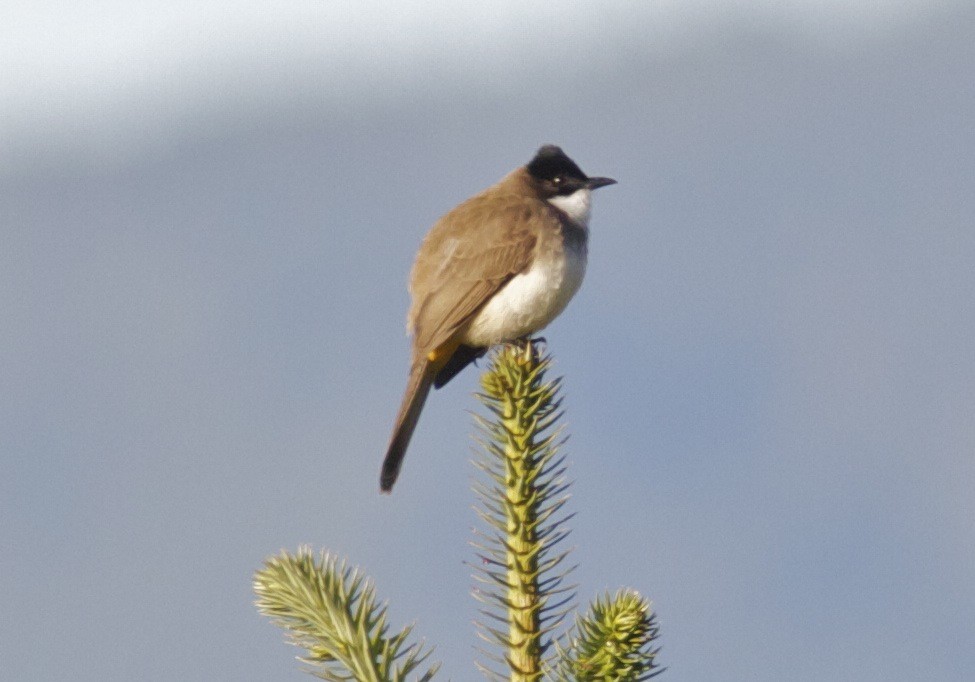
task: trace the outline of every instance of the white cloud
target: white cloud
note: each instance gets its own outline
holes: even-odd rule
[[[725,4],[717,9],[709,2],[616,3],[610,6],[587,3],[535,4],[520,2],[390,3],[331,0],[327,2],[295,2],[273,7],[257,2],[177,2],[165,4],[109,1],[92,3],[14,2],[0,10],[0,145],[9,157],[62,152],[85,142],[113,156],[129,147],[150,144],[219,102],[247,102],[259,96],[290,97],[312,86],[337,101],[368,87],[401,90],[418,78],[490,78],[493,84],[522,80],[535,64],[578,64],[609,59],[622,44],[653,51],[680,42],[688,30],[726,20],[765,26],[774,21],[818,39],[884,32],[943,2],[901,0],[871,3],[801,0],[786,3],[755,0]]]

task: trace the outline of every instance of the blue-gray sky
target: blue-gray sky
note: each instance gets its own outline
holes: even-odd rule
[[[0,677],[13,680],[305,680],[281,634],[252,608],[251,576],[266,555],[304,543],[345,555],[374,577],[396,624],[415,620],[453,680],[474,679],[470,557],[470,419],[477,373],[470,370],[430,399],[393,497],[377,493],[378,467],[406,376],[405,281],[418,241],[440,213],[527,160],[541,143],[558,142],[588,172],[620,179],[596,195],[588,279],[568,310],[545,332],[566,385],[580,597],[630,585],[654,600],[668,680],[972,680],[975,676],[975,478],[975,9],[966,2],[744,2],[566,3],[264,3],[8,2],[0,12],[0,552]]]

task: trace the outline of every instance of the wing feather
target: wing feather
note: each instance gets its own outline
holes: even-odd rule
[[[449,340],[513,277],[525,271],[531,264],[537,240],[532,225],[533,220],[551,220],[551,213],[541,201],[515,195],[489,196],[481,195],[465,202],[443,217],[431,230],[420,250],[411,277],[412,305],[409,318],[410,329],[415,335],[414,344],[417,351],[423,353],[438,348]],[[479,226],[477,235],[469,232],[473,225]]]

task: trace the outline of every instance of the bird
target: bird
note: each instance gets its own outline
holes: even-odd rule
[[[586,269],[592,191],[617,182],[609,177],[588,177],[560,147],[548,144],[540,147],[528,163],[515,169],[492,186],[457,205],[437,221],[423,239],[410,274],[411,305],[407,317],[407,330],[412,338],[411,366],[406,388],[381,469],[380,490],[389,494],[398,476],[409,443],[431,388],[440,388],[494,345],[526,338],[544,328],[562,312],[581,285]]]

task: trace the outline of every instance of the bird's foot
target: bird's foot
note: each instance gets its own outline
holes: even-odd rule
[[[540,337],[532,338],[531,335],[526,335],[515,340],[503,343],[505,348],[518,352],[522,352],[526,361],[531,360],[537,361],[539,357],[543,354],[547,343],[545,337]]]

